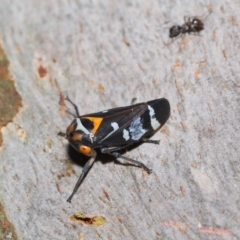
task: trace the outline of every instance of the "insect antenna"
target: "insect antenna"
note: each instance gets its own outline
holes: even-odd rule
[[[66,134],[62,132],[60,132],[56,135],[63,137],[66,137]]]
[[[79,110],[78,109],[77,105],[72,102],[69,98],[68,96],[64,99],[70,102],[73,106],[75,110],[77,117],[80,118]]]

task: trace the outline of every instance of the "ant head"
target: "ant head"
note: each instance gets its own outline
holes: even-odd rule
[[[192,22],[192,29],[195,31],[199,32],[204,29],[204,25],[203,21],[197,18],[193,18],[191,22]]]

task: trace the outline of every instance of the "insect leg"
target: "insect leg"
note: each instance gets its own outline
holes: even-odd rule
[[[135,160],[127,157],[125,157],[119,153],[117,152],[109,152],[107,153],[117,158],[121,158],[130,162],[137,166],[142,168],[149,174],[153,171],[150,169],[145,165],[141,162]]]
[[[109,153],[114,151],[118,151],[123,149],[127,149],[126,148],[125,146],[122,146],[118,147],[104,147],[99,150],[103,153]]]
[[[68,199],[67,198],[67,202],[70,202],[70,204],[73,196],[74,196],[81,184],[83,179],[88,171],[89,171],[90,168],[93,164],[96,158],[96,156],[95,156],[91,158],[90,158],[86,164],[84,166],[82,170],[82,172],[74,188],[72,193]]]
[[[149,143],[158,144],[160,143],[160,140],[153,140],[144,138],[141,140],[145,143]]]
[[[78,118],[79,117],[80,117],[79,111],[77,105],[75,104],[70,100],[68,96],[64,99],[70,102],[73,106],[76,112]]]
[[[135,98],[132,98],[131,102],[131,106],[132,105],[136,102],[137,98],[133,97]]]
[[[185,16],[184,17],[184,23],[186,23],[190,21],[193,17]]]

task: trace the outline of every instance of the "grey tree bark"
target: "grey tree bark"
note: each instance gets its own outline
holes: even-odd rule
[[[16,84],[17,89],[23,100],[23,106],[12,122],[2,129],[4,143],[0,152],[0,162],[1,200],[9,220],[14,225],[19,239],[58,239],[62,240],[83,239],[240,239],[240,233],[240,189],[239,185],[240,171],[239,152],[240,90],[239,72],[240,56],[240,35],[239,31],[240,13],[240,1],[234,1],[140,1],[70,1],[62,0],[56,1],[2,0],[0,4],[0,28],[3,47],[10,63],[10,71]],[[89,113],[115,107],[129,105],[132,98],[136,96],[138,102],[164,97],[171,102],[171,117],[163,128],[154,135],[152,139],[161,139],[160,145],[143,144],[125,154],[142,162],[154,170],[152,174],[146,175],[141,169],[131,166],[124,166],[110,161],[108,156],[95,163],[70,205],[66,201],[81,171],[84,162],[80,155],[75,153],[69,155],[66,140],[57,136],[58,131],[64,131],[74,117],[65,110],[73,111],[71,107],[62,100],[68,94],[79,107],[81,114]],[[213,11],[204,21],[205,27],[200,36],[188,35],[172,41],[168,38],[168,29],[174,24],[182,24],[184,16],[202,15],[211,7]],[[76,212],[81,212],[89,216],[104,216],[107,223],[98,227],[93,227],[73,221],[69,218]],[[78,163],[71,160],[71,155]]]

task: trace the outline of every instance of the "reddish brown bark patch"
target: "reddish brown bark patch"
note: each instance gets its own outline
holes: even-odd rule
[[[3,138],[2,139],[1,128],[3,127],[13,120],[13,118],[17,113],[20,107],[22,107],[22,101],[20,96],[16,90],[13,80],[8,70],[9,64],[9,62],[7,58],[1,45],[0,46],[0,146],[2,146]]]

